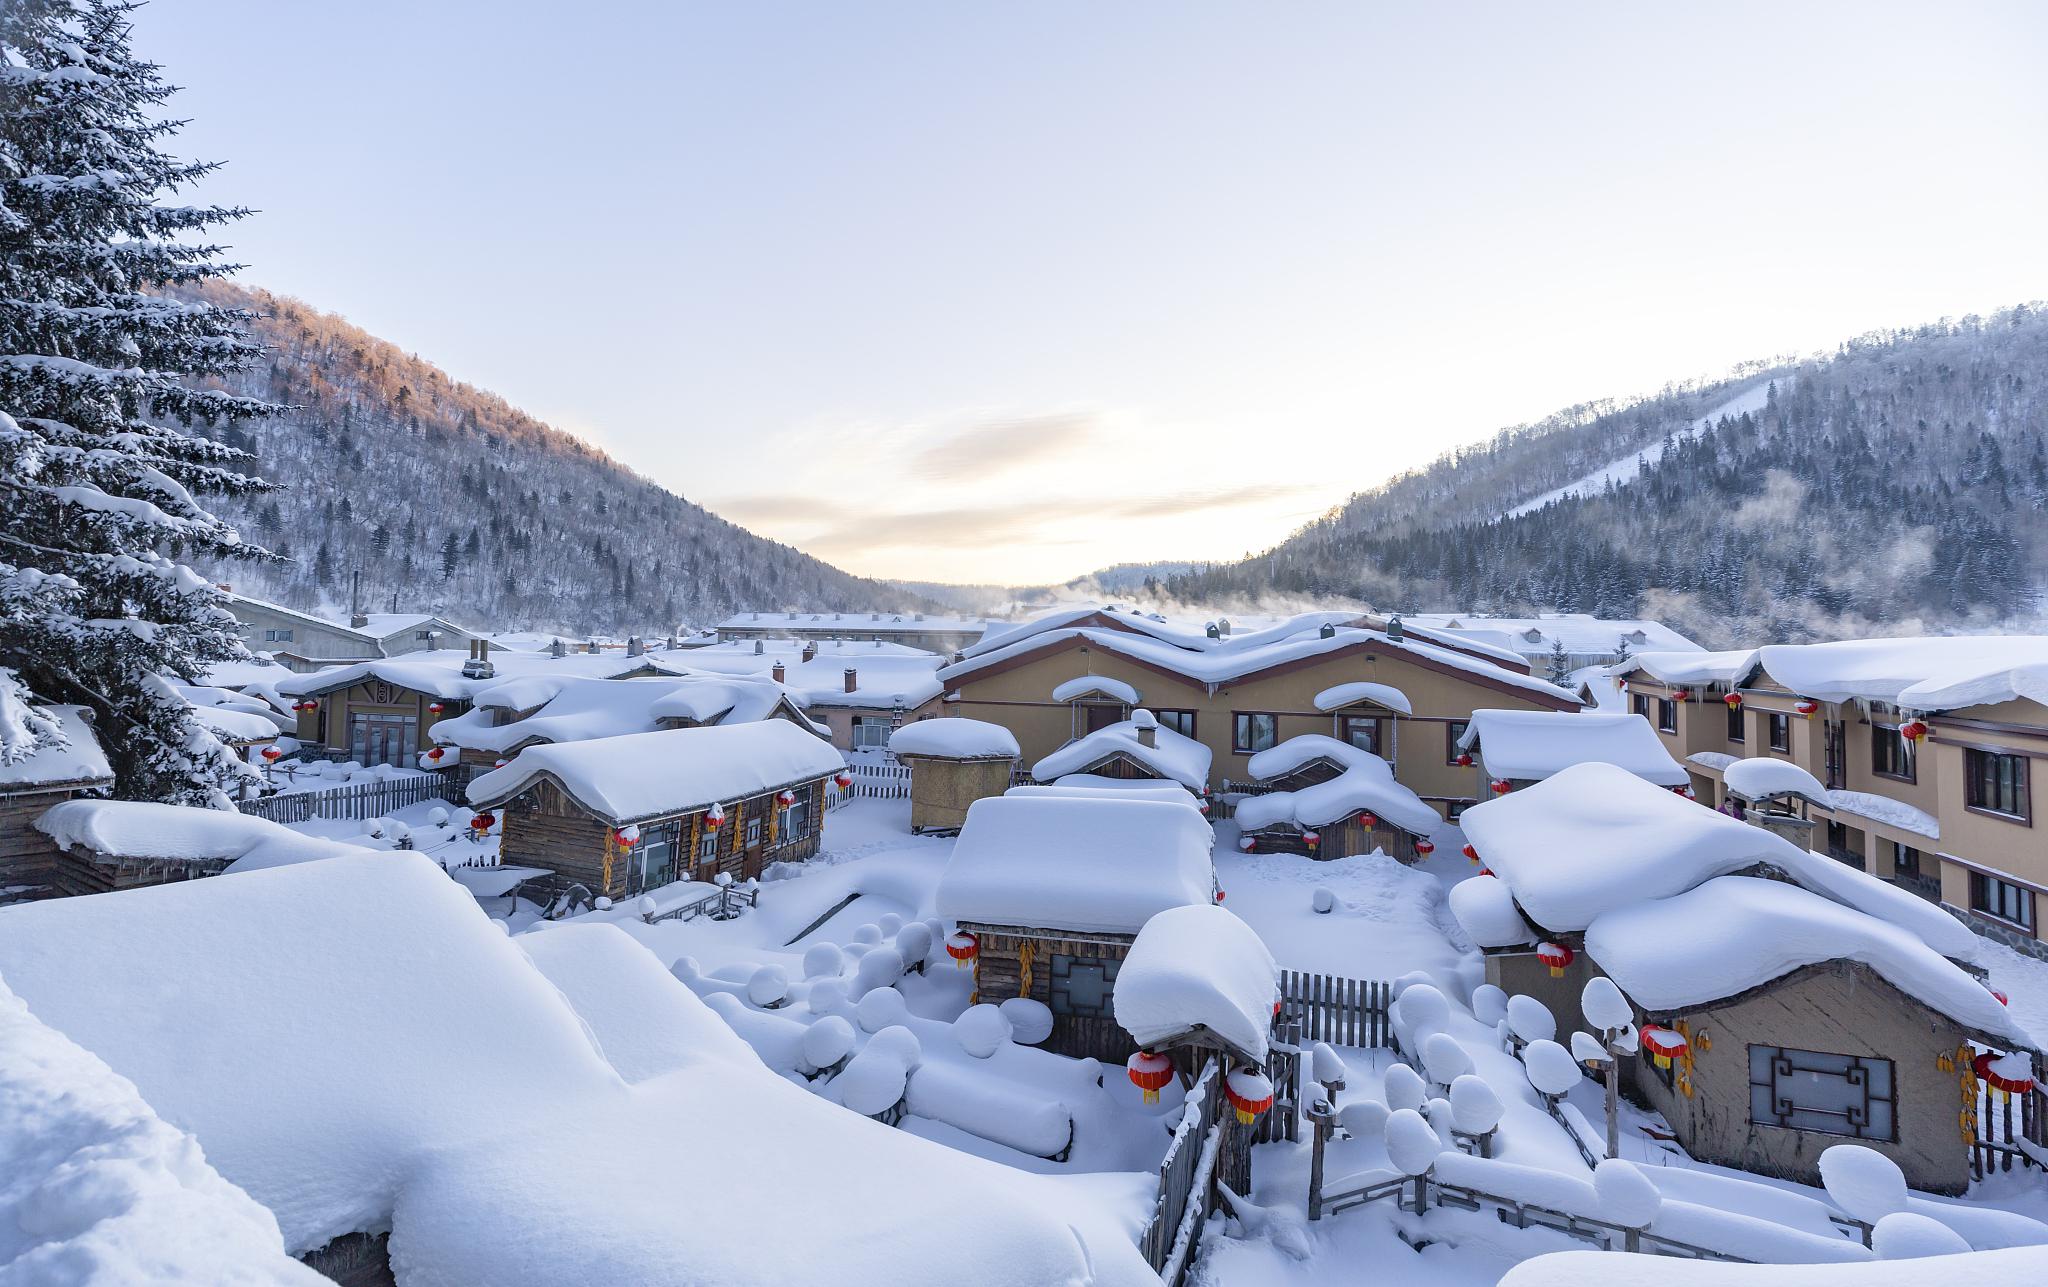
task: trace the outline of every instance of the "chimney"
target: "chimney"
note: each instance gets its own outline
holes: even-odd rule
[[[765,652],[765,642],[759,638],[754,641],[754,648],[753,650],[755,655],[763,655]]]
[[[1225,618],[1219,618],[1217,624],[1219,633],[1222,637],[1226,637],[1230,636],[1232,629],[1231,623]]]
[[[586,647],[587,652],[593,655],[598,654],[601,650],[598,641],[593,638],[588,641]]]
[[[1334,623],[1324,622],[1319,630],[1319,637],[1323,639],[1330,639],[1335,637],[1336,631]]]
[[[567,651],[565,643],[560,637],[556,637],[552,642],[549,649],[550,656],[554,658],[561,658],[565,656]]]
[[[369,618],[364,614],[361,596],[361,576],[360,569],[354,569],[351,574],[351,597],[350,601],[351,611],[350,623],[352,628],[361,629],[367,626]]]
[[[850,694],[856,692],[858,687],[857,676],[857,669],[849,667],[844,670],[844,692]]]
[[[1399,614],[1395,614],[1388,619],[1385,632],[1388,639],[1393,642],[1402,642],[1404,637],[1404,628]]]
[[[1132,721],[1136,731],[1137,742],[1141,747],[1156,748],[1158,726],[1156,718],[1150,711],[1141,708],[1133,714]]]
[[[489,657],[489,643],[482,639],[472,639],[469,644],[469,656],[462,669],[462,676],[471,679],[490,679],[495,677],[495,668]]]
[[[1207,623],[1205,631],[1207,637],[1211,639],[1219,639],[1222,635],[1219,627],[1215,622]]]
[[[778,660],[771,668],[771,677],[775,683],[783,683],[786,678],[786,672],[784,664]]]
[[[818,646],[816,640],[806,641],[800,656],[801,661],[808,662],[816,658],[818,651]]]
[[[354,629],[365,629],[369,623],[368,615],[360,611],[353,611],[350,617],[350,626]]]
[[[638,657],[644,655],[645,649],[642,639],[636,635],[631,635],[628,639],[626,649],[626,655],[630,657]]]

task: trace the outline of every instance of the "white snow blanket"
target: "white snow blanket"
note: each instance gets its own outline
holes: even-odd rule
[[[1294,737],[1252,758],[1249,768],[1260,777],[1279,776],[1320,758],[1331,758],[1347,766],[1337,777],[1291,792],[1273,792],[1245,799],[1237,805],[1235,816],[1241,830],[1254,831],[1285,824],[1310,830],[1329,825],[1361,811],[1369,811],[1393,825],[1418,836],[1429,837],[1445,825],[1440,815],[1406,786],[1395,781],[1387,761],[1334,738],[1313,734]]]
[[[1803,645],[1770,645],[1761,650],[1761,665],[1776,681],[1802,695],[1824,701],[1869,700],[1887,702],[1910,710],[1937,711],[2025,698],[2048,703],[2048,636],[1997,635],[1852,640]]]
[[[1109,797],[1095,799],[1003,796],[979,800],[971,806],[937,890],[937,912],[947,920],[1135,935],[1154,915],[1175,907],[1208,905],[1213,901],[1212,828],[1196,811],[1177,804]]]
[[[160,1119],[132,1085],[92,1054],[44,1024],[0,980],[0,1282],[119,1287],[129,1284],[193,1284],[197,1287],[319,1286],[327,1280],[286,1255],[275,1216],[209,1166],[195,1138]]]
[[[1177,782],[1197,793],[1206,790],[1212,751],[1202,743],[1156,724],[1150,729],[1155,744],[1146,747],[1139,739],[1139,721],[1135,718],[1100,728],[1059,748],[1038,761],[1032,768],[1032,776],[1044,783],[1072,774],[1083,773],[1121,754],[1161,778]]]
[[[622,653],[573,653],[557,658],[550,655],[494,651],[489,656],[495,673],[488,679],[469,679],[462,675],[467,653],[454,649],[438,649],[405,654],[398,658],[365,661],[292,676],[277,681],[276,690],[287,697],[316,697],[372,679],[444,699],[466,700],[476,693],[509,679],[525,676],[613,678],[654,667],[653,656],[628,657]]]
[[[543,779],[553,779],[584,809],[617,825],[692,810],[826,778],[846,767],[843,757],[825,741],[787,721],[775,720],[661,731],[525,748],[506,766],[475,778],[468,788],[469,800],[479,808],[494,807]]]
[[[1723,768],[1724,782],[1729,792],[1746,800],[1757,801],[1776,796],[1796,797],[1826,807],[1830,803],[1827,789],[1808,771],[1788,761],[1767,757],[1751,757],[1737,760]]]
[[[1537,785],[1465,810],[1459,825],[1486,865],[1505,881],[1519,906],[1538,926],[1556,932],[1585,929],[1600,913],[1643,901],[1674,896],[1713,878],[1761,864],[1830,899],[1907,928],[1942,955],[1967,962],[1978,952],[1978,938],[1947,913],[1906,891],[1644,781],[1610,764],[1588,763],[1572,767]]]
[[[766,719],[780,711],[794,712],[799,706],[782,687],[767,680],[721,676],[671,676],[612,679],[572,676],[550,679],[528,675],[478,692],[473,710],[435,724],[432,735],[437,743],[503,754],[532,743],[580,741],[659,730],[664,719],[687,719],[699,724],[740,723]],[[498,722],[497,711],[532,711],[526,717]]]
[[[1647,1281],[1666,1287],[1924,1287],[1931,1283],[1971,1282],[2013,1284],[2039,1279],[2047,1253],[2033,1247],[1973,1252],[1928,1259],[1867,1260],[1830,1264],[1746,1264],[1595,1251],[1568,1251],[1544,1255],[1518,1264],[1501,1279],[1498,1287],[1640,1287]]]
[[[890,736],[889,749],[894,755],[960,759],[1019,758],[1021,751],[1014,734],[1002,726],[984,721],[960,717],[944,717],[917,721],[896,729]]]
[[[1877,794],[1839,789],[1826,790],[1821,803],[1834,812],[1852,814],[1933,839],[1940,839],[1941,831],[1938,818],[1905,802]]]
[[[1654,651],[1635,654],[1616,671],[1624,677],[1639,672],[1667,685],[1733,688],[1743,685],[1753,676],[1759,662],[1759,649],[1709,652]]]
[[[1527,945],[1537,941],[1537,936],[1520,912],[1506,883],[1494,876],[1480,875],[1460,881],[1451,888],[1447,897],[1452,912],[1473,943],[1482,949]]]
[[[1156,779],[1117,779],[1086,775],[1067,775],[1050,784],[1026,783],[1009,788],[1004,794],[1008,796],[1098,799],[1105,798],[1148,800],[1197,807],[1197,797],[1180,785]]]
[[[943,690],[936,673],[943,660],[935,654],[908,648],[901,653],[876,649],[871,642],[863,647],[824,651],[807,662],[798,658],[785,663],[785,683],[806,705],[879,709],[914,709],[939,696]],[[854,671],[854,683],[851,692],[846,687],[846,671]]]
[[[651,952],[616,925],[602,922],[556,923],[543,921],[512,939],[545,978],[558,988],[584,1023],[601,1056],[628,1082],[636,1084],[707,1059],[747,1062],[756,1059],[751,1049],[725,1023],[706,1025],[701,1021],[702,1009]]]
[[[1068,703],[1087,696],[1102,696],[1132,707],[1141,705],[1141,692],[1127,682],[1115,678],[1089,674],[1067,680],[1055,686],[1051,695],[1053,702]]]
[[[113,772],[82,707],[71,705],[34,706],[13,696],[13,672],[0,667],[0,749],[0,789],[16,790],[57,784],[111,785]]]
[[[1406,694],[1395,686],[1367,681],[1353,681],[1324,689],[1315,696],[1313,703],[1318,711],[1334,711],[1359,704],[1370,703],[1406,715],[1413,715],[1412,704]]]
[[[113,859],[184,862],[222,867],[235,872],[366,853],[364,846],[309,836],[262,818],[221,810],[133,801],[72,799],[54,806],[38,817],[34,825],[66,853],[76,847]]]
[[[1253,1063],[1264,1064],[1278,991],[1278,966],[1257,932],[1221,905],[1185,906],[1158,913],[1144,924],[1118,972],[1112,999],[1116,1021],[1143,1048],[1204,1027]]]
[[[1463,750],[1477,749],[1487,774],[1498,780],[1543,780],[1574,764],[1600,762],[1617,766],[1652,784],[1668,788],[1686,786],[1690,780],[1686,771],[1669,753],[1647,719],[1632,713],[1555,712],[1502,709],[1475,709],[1460,745]]]
[[[1614,908],[1596,917],[1584,933],[1588,954],[1638,1004],[1651,1012],[1679,1009],[1731,996],[1811,964],[1835,960],[1861,961],[1902,991],[1968,1028],[2030,1047],[2033,1040],[1986,988],[1907,930],[1781,881],[1724,875],[1676,896]]]
[[[1326,734],[1300,734],[1280,742],[1274,746],[1251,756],[1247,762],[1247,769],[1256,780],[1265,781],[1290,774],[1319,761],[1326,761],[1340,770],[1352,768],[1379,758],[1368,751]]]

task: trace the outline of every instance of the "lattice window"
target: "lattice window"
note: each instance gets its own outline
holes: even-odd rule
[[[1750,1045],[1751,1123],[1865,1139],[1892,1140],[1896,1138],[1896,1097],[1893,1061],[1765,1046]]]
[[[1056,953],[1051,956],[1050,981],[1050,1008],[1054,1014],[1103,1018],[1113,1018],[1112,998],[1114,983],[1120,962],[1116,959],[1085,957]]]

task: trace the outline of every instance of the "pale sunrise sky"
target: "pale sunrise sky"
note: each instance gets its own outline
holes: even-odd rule
[[[606,449],[624,462],[733,520],[867,575],[1017,583],[1062,579],[1117,561],[1232,557],[1269,545],[1344,496],[1457,445],[1582,400],[1643,392],[1752,358],[1817,349],[1859,332],[2048,297],[2048,7],[2037,3],[1903,4],[764,3],[154,0],[138,16],[138,48],[183,85],[181,152],[230,163],[202,194],[262,211],[227,232],[248,281],[332,310]]]

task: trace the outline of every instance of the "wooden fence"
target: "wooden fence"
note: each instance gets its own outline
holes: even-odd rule
[[[1388,981],[1358,979],[1290,970],[1281,971],[1282,1020],[1296,1025],[1303,1041],[1362,1048],[1394,1047],[1395,1043],[1387,1015],[1393,988]]]
[[[1213,1059],[1206,1063],[1188,1092],[1181,1121],[1158,1168],[1158,1184],[1154,1215],[1142,1238],[1141,1250],[1167,1287],[1179,1287],[1192,1260],[1194,1245],[1214,1205],[1216,1169],[1222,1152],[1224,1121],[1220,1063]]]
[[[855,799],[906,799],[910,796],[911,770],[907,765],[891,761],[875,761],[864,757],[850,763],[847,771],[853,780],[844,790],[827,790],[824,807],[828,812]]]
[[[2020,1094],[2000,1095],[1986,1084],[1979,1081],[1971,1154],[1973,1173],[1979,1179],[1994,1171],[2010,1171],[2016,1166],[2048,1166],[2048,1095],[2040,1085],[2041,1072],[2036,1059],[2036,1087]]]
[[[439,773],[374,781],[315,791],[293,792],[237,802],[237,812],[283,824],[301,823],[316,818],[359,820],[390,815],[398,810],[437,799],[459,799],[464,788],[457,779]]]

